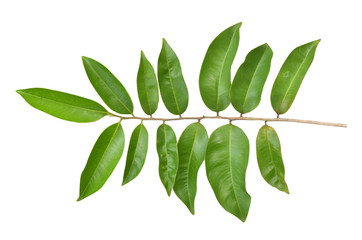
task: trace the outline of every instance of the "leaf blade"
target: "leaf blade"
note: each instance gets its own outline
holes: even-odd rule
[[[86,165],[81,175],[80,188],[79,197],[77,201],[79,201],[85,198],[98,191],[105,183],[113,171],[121,157],[123,152],[124,146],[124,133],[122,128],[120,122],[110,126],[103,131],[97,140],[91,152]]]
[[[192,123],[182,133],[178,143],[179,164],[174,187],[173,188],[175,193],[178,197],[187,207],[192,214],[194,214],[194,202],[196,194],[197,188],[197,177],[198,171],[201,165],[204,160],[208,140],[208,136],[205,127],[200,123]]]
[[[289,55],[283,64],[273,85],[271,96],[271,100],[272,106],[274,110],[278,115],[287,112],[294,100],[302,82],[307,72],[313,61],[316,49],[320,41],[321,40],[316,40],[300,46],[294,49]]]
[[[158,61],[158,77],[161,97],[165,105],[169,112],[176,115],[180,115],[187,109],[188,103],[188,91],[183,77],[180,63],[178,58],[176,54],[170,46],[164,38],[161,50]]]
[[[257,137],[256,143],[257,153],[257,159],[259,168],[262,175],[266,182],[272,186],[288,194],[289,194],[289,190],[284,178],[285,174],[285,171],[281,153],[281,148],[279,139],[277,134],[275,130],[270,126],[264,125],[259,131]]]
[[[216,37],[210,45],[206,53],[201,69],[199,79],[199,85],[201,96],[206,106],[212,111],[217,112],[224,110],[230,104],[229,93],[231,82],[231,67],[238,48],[239,40],[239,30],[242,23],[238,23],[225,30]]]
[[[138,94],[141,106],[143,110],[146,114],[151,115],[157,110],[159,100],[158,85],[156,75],[151,63],[148,60],[141,50],[141,58],[137,78],[137,86]]]
[[[222,207],[227,211],[231,213],[242,221],[246,220],[250,205],[251,197],[247,192],[245,186],[245,175],[248,162],[249,152],[249,142],[244,132],[239,128],[231,124],[227,124],[220,127],[213,132],[210,137],[207,148],[205,161],[207,177],[217,199]]]
[[[58,118],[69,121],[78,122],[91,122],[96,121],[108,114],[107,110],[95,101],[71,94],[53,90],[42,88],[31,88],[27,89],[17,90],[16,92],[22,96],[26,102],[33,107],[39,110]]]
[[[162,123],[157,130],[157,138],[156,145],[159,158],[159,175],[162,182],[167,192],[169,197],[172,189],[174,185],[178,167],[178,156],[177,141],[176,136],[172,128],[168,125]]]
[[[110,108],[114,111],[118,113],[125,114],[133,114],[133,104],[131,99],[127,91],[122,84],[105,66],[93,59],[83,56],[82,59],[85,70],[90,81],[94,88],[98,94],[107,105]]]
[[[125,168],[124,172],[122,185],[124,185],[136,178],[141,171],[143,167],[146,158],[148,147],[148,134],[147,130],[143,124],[144,123],[140,123],[133,131],[130,139]]]
[[[261,98],[262,91],[270,69],[271,61],[273,54],[271,49],[268,44],[264,44],[250,51],[246,57],[245,61],[239,68],[234,78],[230,91],[230,99],[233,106],[236,110],[242,114],[249,112],[253,110],[259,105]]]

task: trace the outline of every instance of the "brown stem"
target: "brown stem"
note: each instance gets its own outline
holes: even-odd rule
[[[288,118],[273,118],[251,117],[238,117],[216,116],[209,116],[189,117],[167,118],[151,117],[123,116],[118,115],[111,113],[107,114],[110,116],[121,118],[123,120],[134,119],[147,121],[151,120],[167,122],[166,121],[190,120],[197,120],[199,121],[205,119],[223,119],[231,121],[244,120],[254,121],[279,122],[291,122],[300,123],[311,124],[327,126],[341,127],[346,128],[348,124],[338,123],[333,123],[325,122],[310,120],[292,119]]]

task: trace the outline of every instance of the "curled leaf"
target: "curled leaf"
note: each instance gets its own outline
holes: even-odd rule
[[[236,110],[242,114],[249,112],[256,108],[260,103],[262,91],[270,69],[270,66],[273,53],[271,49],[267,43],[256,48],[249,52],[243,64],[239,68],[236,74],[231,87],[230,92],[231,103]]]
[[[159,158],[159,175],[162,182],[166,190],[168,195],[170,196],[172,189],[174,185],[178,167],[178,156],[177,141],[176,136],[172,128],[169,125],[163,124],[158,127],[157,133],[157,138],[156,145]]]
[[[238,23],[225,30],[216,37],[210,45],[206,53],[201,69],[199,79],[199,84],[201,96],[206,106],[211,110],[217,112],[221,111],[227,108],[230,103],[229,95],[231,83],[231,67],[238,48],[239,40],[239,30],[242,23]]]
[[[271,94],[271,100],[272,106],[274,110],[278,115],[287,112],[294,100],[302,82],[314,58],[315,52],[320,40],[318,40],[305,44],[294,49],[287,58],[283,64],[278,74],[273,86]]]
[[[194,213],[194,202],[196,194],[197,186],[197,177],[198,171],[201,165],[204,160],[208,140],[208,136],[205,127],[200,123],[192,123],[184,130],[179,140],[178,145],[179,164],[174,187],[173,188],[176,194],[181,200],[188,208],[193,215]]]
[[[284,178],[285,174],[285,171],[281,153],[281,148],[279,139],[277,134],[275,130],[270,126],[264,125],[259,131],[256,142],[257,156],[258,163],[260,171],[263,177],[271,186],[275,187],[281,191],[285,192],[289,194],[289,190]]]
[[[245,177],[249,154],[249,140],[243,131],[239,128],[231,124],[227,124],[216,129],[211,135],[207,147],[205,160],[207,177],[217,199],[223,208],[237,217],[244,222],[247,217],[250,205],[251,199],[250,195],[247,193],[245,185]]]

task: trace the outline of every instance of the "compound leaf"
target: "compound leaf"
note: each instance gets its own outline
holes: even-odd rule
[[[188,105],[188,91],[182,74],[181,67],[179,60],[175,53],[165,39],[163,39],[162,49],[161,50],[158,61],[158,77],[161,96],[164,103],[169,112],[176,115],[181,115],[186,109]]]
[[[320,40],[316,40],[298,47],[293,50],[287,58],[283,64],[273,85],[271,96],[271,103],[274,110],[278,115],[287,112],[294,100],[301,84],[314,58],[315,52]]]
[[[80,183],[80,192],[78,200],[79,201],[98,191],[105,183],[113,171],[122,155],[124,147],[124,133],[122,128],[120,122],[110,126],[103,131],[97,140],[91,152],[86,165],[82,173]]]
[[[157,110],[159,99],[158,87],[156,75],[152,65],[147,59],[142,50],[141,52],[141,56],[139,68],[137,78],[137,86],[138,94],[141,106],[143,110],[146,114],[151,115]]]
[[[204,160],[208,140],[208,136],[205,127],[200,123],[192,123],[184,130],[179,140],[178,144],[179,164],[174,187],[173,188],[176,194],[181,200],[188,208],[193,215],[194,213],[194,202],[196,194],[197,188],[197,177],[198,171],[201,165]]]
[[[148,147],[148,132],[142,122],[136,127],[132,133],[129,144],[125,169],[124,172],[122,185],[124,185],[132,180],[137,177],[141,170],[144,164],[146,158]]]
[[[239,30],[242,23],[238,23],[226,29],[216,37],[210,45],[206,53],[201,69],[199,79],[199,85],[201,96],[206,106],[211,110],[217,112],[221,111],[227,108],[230,103],[229,95],[231,82],[231,67],[238,48],[239,40]]]
[[[94,88],[102,99],[107,105],[110,108],[116,112],[123,114],[133,114],[133,104],[131,99],[128,93],[124,87],[121,83],[105,66],[98,62],[92,59],[83,56],[82,58],[84,67],[88,77],[90,81]]]
[[[245,186],[245,177],[249,154],[249,140],[243,131],[239,128],[231,124],[227,124],[216,129],[211,135],[207,147],[205,160],[207,177],[217,199],[223,208],[237,217],[242,221],[246,220],[250,206],[251,198],[247,192]]]
[[[107,110],[95,101],[74,95],[58,91],[48,89],[40,88],[28,88],[30,89],[17,90],[16,92],[20,94],[31,106],[39,110],[61,119],[76,122],[91,122],[96,121],[108,114]]]
[[[281,191],[285,192],[289,194],[289,190],[284,178],[285,174],[285,171],[281,153],[281,148],[279,139],[277,134],[275,130],[270,126],[264,125],[259,131],[257,137],[256,143],[257,155],[257,159],[260,171],[263,177],[271,186],[275,187]]]
[[[167,192],[169,197],[172,189],[174,185],[178,167],[178,156],[177,141],[176,136],[172,128],[169,125],[163,124],[158,127],[157,133],[157,138],[156,145],[159,158],[159,175],[162,182]]]
[[[270,69],[271,60],[273,55],[272,51],[268,44],[264,44],[256,48],[249,52],[243,64],[239,68],[236,74],[231,87],[230,92],[230,99],[233,106],[236,110],[242,114],[249,112],[256,108],[260,103],[262,91]]]

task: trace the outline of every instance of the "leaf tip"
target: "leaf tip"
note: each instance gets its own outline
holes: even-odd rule
[[[162,38],[162,45],[163,47],[169,45],[165,38]]]
[[[91,59],[85,56],[82,56],[82,61],[84,65],[87,61],[88,61]]]
[[[316,46],[318,46],[321,40],[322,39],[317,39],[317,40],[310,42],[312,44]]]
[[[123,179],[122,184],[122,186],[126,185],[129,181],[127,179]]]
[[[268,43],[264,43],[262,46],[266,49],[270,49],[271,51],[271,48],[269,44]]]
[[[16,93],[20,94],[21,95],[23,90],[19,89],[15,91],[17,92]]]
[[[189,208],[190,213],[193,215],[195,215],[195,213],[194,208]]]
[[[84,199],[85,198],[81,196],[80,195],[76,201],[78,202]]]
[[[240,28],[242,24],[242,22],[239,22],[234,25],[236,28]]]

